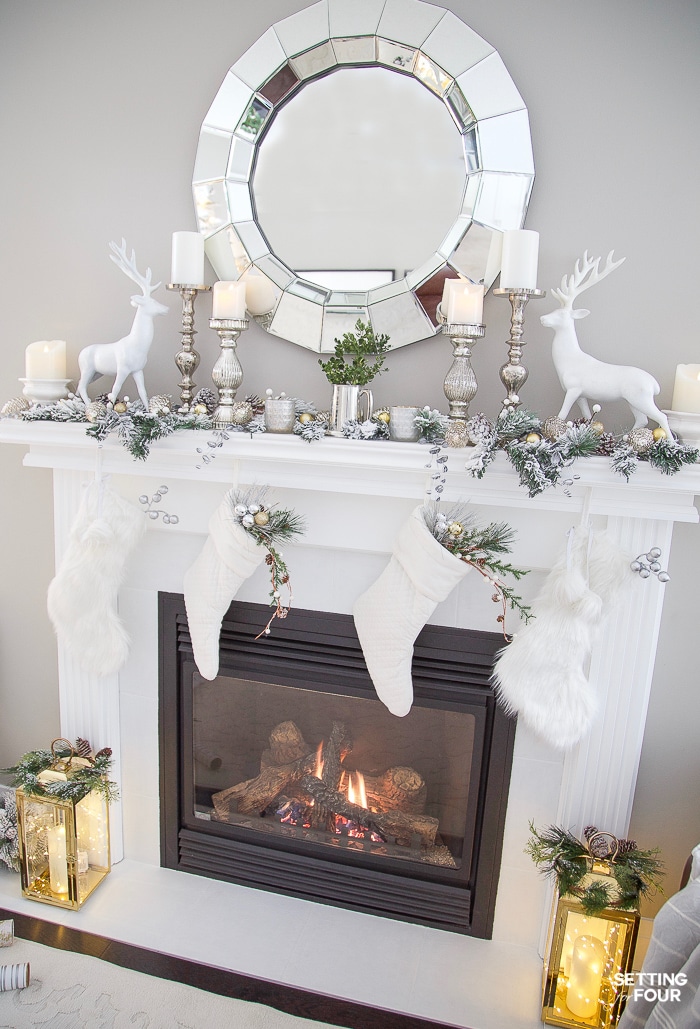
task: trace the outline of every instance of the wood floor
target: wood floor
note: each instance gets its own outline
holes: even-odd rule
[[[120,966],[188,985],[224,996],[267,1005],[286,1013],[350,1029],[440,1029],[444,1024],[409,1016],[378,1010],[353,1002],[337,999],[223,970],[107,939],[103,937],[9,911],[0,908],[0,919],[14,918],[15,936],[67,951],[71,951],[99,958]]]

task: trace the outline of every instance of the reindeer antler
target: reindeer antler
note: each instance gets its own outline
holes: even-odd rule
[[[551,290],[552,295],[566,308],[572,307],[574,299],[584,291],[604,278],[624,262],[625,257],[613,262],[613,250],[608,254],[604,268],[599,270],[600,258],[589,258],[587,250],[581,259],[577,260],[573,274],[569,277],[563,276],[560,288]]]
[[[109,256],[125,274],[141,288],[143,295],[147,297],[161,285],[160,281],[154,285],[151,284],[152,270],[148,267],[145,276],[137,271],[135,252],[132,248],[130,259],[126,256],[126,240],[122,238],[121,248],[113,241],[108,244],[113,253]]]

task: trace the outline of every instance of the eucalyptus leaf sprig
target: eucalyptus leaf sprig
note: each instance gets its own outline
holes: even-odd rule
[[[494,592],[492,599],[503,607],[497,620],[501,625],[505,638],[509,639],[505,626],[506,608],[517,611],[526,623],[533,617],[530,606],[503,580],[503,576],[510,576],[517,581],[527,575],[527,570],[517,568],[502,558],[510,553],[516,537],[515,531],[506,522],[495,522],[479,526],[473,513],[468,510],[466,505],[456,505],[445,511],[439,503],[424,505],[424,520],[430,532],[442,546],[459,559],[472,566],[493,586]]]
[[[232,516],[255,540],[257,544],[268,550],[265,562],[270,571],[270,603],[276,609],[257,639],[270,634],[271,625],[275,618],[286,618],[291,607],[293,598],[288,567],[279,548],[304,533],[305,525],[303,517],[290,510],[277,508],[267,501],[269,486],[251,488],[245,491],[231,490],[228,495]],[[282,603],[282,587],[287,587],[288,597],[286,605]]]

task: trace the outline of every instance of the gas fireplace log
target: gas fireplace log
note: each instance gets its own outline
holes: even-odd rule
[[[264,768],[257,777],[237,784],[213,795],[212,800],[217,817],[221,820],[227,819],[231,802],[237,802],[239,813],[246,814],[264,810],[269,803],[280,793],[315,768],[317,754],[311,753],[289,764]]]
[[[312,750],[305,741],[301,732],[293,721],[285,721],[274,727],[270,734],[269,743],[271,763],[278,765],[284,765],[298,760],[306,756]]]
[[[368,801],[382,810],[395,810],[410,814],[422,814],[425,808],[427,792],[425,780],[417,771],[408,767],[399,766],[390,768],[380,776],[365,776],[365,787]]]
[[[419,835],[422,846],[433,846],[438,828],[438,820],[424,815],[412,815],[397,811],[374,812],[348,801],[344,795],[327,787],[317,776],[306,774],[300,781],[301,788],[312,797],[315,802],[336,814],[353,821],[387,839],[395,838],[402,845],[411,845],[414,835]]]
[[[343,773],[342,762],[352,748],[352,741],[346,726],[341,721],[333,721],[330,736],[323,741],[321,753],[322,765],[320,779],[331,791],[337,791]],[[333,830],[333,815],[324,804],[316,803],[311,823],[313,828],[317,828],[325,825],[329,832]]]

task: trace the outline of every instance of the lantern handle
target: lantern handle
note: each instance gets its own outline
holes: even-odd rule
[[[56,770],[58,764],[62,765],[61,771],[71,767],[72,758],[76,756],[76,752],[72,743],[68,740],[64,738],[55,738],[51,744],[51,751],[53,759],[53,766]],[[66,745],[59,748],[63,753],[59,754],[57,751],[57,744]],[[71,754],[66,758],[64,755],[66,748]]]

